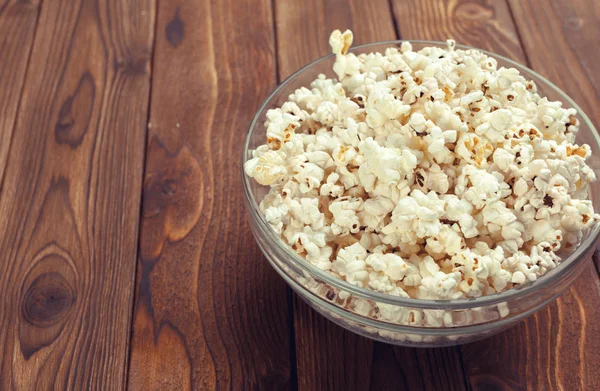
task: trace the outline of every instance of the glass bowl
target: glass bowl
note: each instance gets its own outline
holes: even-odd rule
[[[592,256],[600,230],[600,225],[595,226],[585,233],[580,245],[557,267],[535,281],[500,293],[476,298],[452,300],[427,300],[398,297],[355,286],[331,275],[313,265],[295,253],[268,224],[258,205],[269,189],[246,176],[242,169],[243,187],[250,217],[251,229],[259,246],[272,266],[299,296],[317,311],[335,323],[360,335],[392,344],[421,347],[447,346],[466,343],[495,334],[536,312],[557,298],[583,270]],[[265,142],[266,134],[264,123],[269,109],[281,106],[295,89],[309,85],[321,73],[335,78],[332,67],[336,57],[332,54],[315,61],[296,72],[279,85],[261,106],[254,118],[246,135],[242,158],[244,162],[251,157],[251,151]],[[581,124],[576,139],[577,143],[588,143],[593,151],[588,163],[600,178],[600,139],[592,123],[574,101],[545,78],[530,69],[502,56],[480,50],[498,61],[498,66],[517,68],[525,78],[535,81],[540,96],[546,96],[578,111]],[[350,50],[354,53],[384,52],[387,47],[399,47],[402,41],[388,41],[358,46]],[[590,198],[596,207],[600,204],[600,181],[590,184]],[[411,41],[414,51],[429,46],[446,47],[446,43],[431,41]],[[458,44],[459,49],[473,49]]]

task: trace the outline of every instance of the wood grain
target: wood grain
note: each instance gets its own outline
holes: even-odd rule
[[[298,297],[294,295],[294,312],[296,336],[296,348],[299,390],[466,390],[466,380],[463,375],[458,348],[421,349],[400,347],[373,341],[355,334],[336,325],[313,310]]]
[[[510,11],[505,0],[485,0],[481,1],[465,0],[391,0],[393,10],[400,32],[400,36],[404,39],[431,40],[444,41],[449,38],[455,39],[459,43],[499,53],[520,61],[524,61],[525,56],[511,18]]]
[[[269,0],[233,1],[203,1],[168,0],[159,2],[148,143],[146,157],[138,266],[129,385],[132,390],[239,389],[286,389],[290,387],[289,313],[285,285],[261,254],[250,232],[243,205],[240,172],[240,161],[243,135],[260,103],[275,85],[275,63],[272,9]]]
[[[2,183],[18,106],[32,44],[39,11],[39,1],[26,2],[11,0],[4,0],[0,5],[0,56],[2,60],[0,68],[0,195],[2,190]]]
[[[395,347],[358,336],[335,325],[314,311],[295,295],[293,302],[298,385],[300,390],[377,390],[410,389],[463,390],[466,384],[461,367],[458,348],[430,349],[416,349]],[[278,45],[279,75],[281,80],[306,63],[329,53],[328,38],[333,29],[353,29],[356,44],[396,39],[396,34],[388,3],[384,0],[368,2],[355,1],[311,2],[304,4],[289,0],[279,0],[275,2]]]
[[[600,300],[599,279],[591,262],[572,287],[553,304],[518,326],[490,339],[463,347],[464,359],[470,379],[476,389],[553,389],[586,390],[600,389],[600,309],[597,304]],[[511,1],[510,5],[531,66],[534,70],[546,76],[573,97],[594,120],[598,121],[597,99],[598,93],[594,88],[594,80],[598,80],[598,67],[593,64],[594,58],[598,58],[598,50],[589,50],[598,44],[600,14],[597,2],[576,0],[569,3],[545,0],[541,1]]]
[[[557,85],[577,102],[590,118],[597,128],[600,126],[600,110],[598,103],[600,96],[600,18],[600,2],[593,0],[575,0],[571,1],[551,0],[536,0],[514,1],[510,0],[510,5],[532,68],[537,71]]]
[[[0,377],[3,389],[122,389],[125,384],[132,299],[134,290],[135,262],[146,122],[149,96],[149,61],[153,36],[154,2],[150,0],[104,0],[94,1],[57,0],[43,2],[5,174],[4,188],[0,200],[0,363]]]
[[[301,2],[290,0],[275,0],[275,19],[277,35],[277,56],[279,68],[279,79],[283,80],[302,66],[332,52],[328,42],[329,36],[334,29],[346,30],[351,29],[354,34],[354,46],[376,41],[397,39],[387,0],[362,1],[358,0],[333,0],[329,1],[311,0]]]
[[[508,331],[493,337],[463,347],[465,366],[474,390],[593,390],[600,389],[600,368],[598,353],[600,346],[600,316],[597,305],[600,288],[594,266],[590,263],[572,288],[566,291],[557,301]]]

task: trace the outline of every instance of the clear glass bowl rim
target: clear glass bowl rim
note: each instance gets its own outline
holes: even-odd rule
[[[334,54],[329,54],[307,64],[289,76],[273,90],[263,102],[254,117],[246,133],[242,155],[241,172],[245,197],[252,218],[257,222],[260,229],[267,237],[269,242],[275,245],[296,264],[315,278],[339,289],[366,299],[378,302],[411,308],[441,310],[458,310],[493,305],[518,299],[550,285],[584,259],[588,248],[595,244],[600,233],[600,224],[596,224],[574,252],[561,262],[557,267],[535,281],[502,292],[480,297],[451,300],[436,300],[409,298],[404,298],[374,291],[369,289],[356,286],[335,277],[313,265],[293,251],[276,233],[270,226],[262,213],[251,189],[250,179],[244,172],[243,165],[247,159],[252,132],[258,124],[261,114],[274,96],[286,87],[297,76],[319,63],[334,57]],[[520,70],[524,70],[545,83],[545,87],[549,87],[559,94],[564,101],[577,110],[581,120],[590,130],[600,149],[600,138],[591,121],[576,102],[554,84],[533,70],[506,57],[481,49],[464,45],[456,44],[456,49],[471,50],[477,50],[489,56],[503,61]],[[446,42],[425,40],[391,40],[374,42],[352,47],[350,52],[386,45],[396,46],[404,42],[421,45],[443,47],[447,46]]]

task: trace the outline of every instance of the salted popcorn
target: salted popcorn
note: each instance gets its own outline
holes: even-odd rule
[[[352,32],[333,31],[329,41],[336,58],[333,68],[335,79],[321,75],[308,87],[297,89],[281,107],[267,111],[265,144],[257,148],[244,166],[246,174],[271,190],[259,206],[269,224],[293,250],[318,267],[351,284],[396,296],[424,299],[447,300],[491,295],[537,279],[557,266],[566,253],[576,247],[586,231],[600,220],[588,198],[588,184],[597,178],[586,162],[591,154],[590,146],[574,144],[579,125],[576,111],[540,96],[534,83],[525,79],[516,69],[498,68],[497,61],[476,50],[458,50],[450,39],[446,48],[428,47],[415,52],[408,41],[382,52],[356,55],[348,51],[353,41]],[[410,324],[444,325],[453,323],[452,317],[442,311],[402,310],[389,305],[356,298],[339,291],[338,300],[357,313]]]

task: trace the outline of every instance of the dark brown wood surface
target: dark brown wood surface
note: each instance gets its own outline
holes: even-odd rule
[[[27,3],[19,1],[12,1],[6,0],[4,4],[0,3],[0,59],[12,59],[8,61],[1,61],[0,72],[0,190],[1,188],[10,144],[16,118],[17,108],[19,103],[35,30],[39,11],[39,0]]]
[[[243,207],[240,168],[243,136],[254,113],[276,83],[275,68],[274,28],[270,0],[252,0],[233,4],[225,2],[193,2],[183,0],[159,2],[146,162],[144,179],[137,289],[134,317],[129,387],[136,390],[195,389],[284,389],[290,387],[289,315],[285,284],[263,258],[250,232]]]
[[[553,304],[500,335],[460,347],[429,349],[399,348],[354,335],[321,317],[291,292],[263,258],[250,233],[241,197],[240,168],[241,141],[255,110],[276,84],[301,66],[329,52],[328,37],[331,29],[353,29],[356,44],[398,38],[443,40],[450,37],[461,43],[494,51],[526,64],[560,86],[580,104],[596,125],[600,122],[600,2],[593,0],[454,0],[295,1],[291,0],[95,0],[0,0],[0,389],[102,389],[177,390],[181,389],[420,390],[600,390],[600,280],[592,263],[570,289]]]
[[[42,3],[29,63],[19,64],[27,69],[0,199],[0,266],[0,384],[2,389],[121,389],[125,385],[128,363],[131,308],[134,290],[135,263],[150,79],[149,64],[153,39],[154,0],[77,1],[55,0]]]

